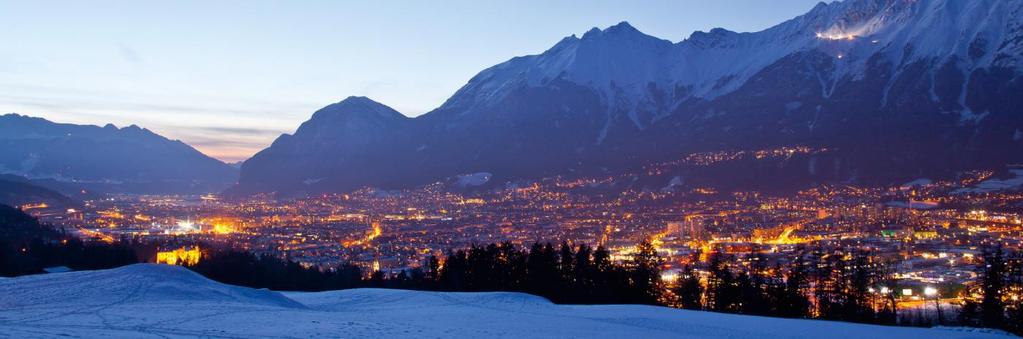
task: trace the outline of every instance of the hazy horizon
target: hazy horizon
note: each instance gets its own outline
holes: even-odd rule
[[[437,107],[477,72],[516,56],[541,53],[563,37],[627,21],[645,34],[677,42],[694,32],[719,27],[742,32],[762,30],[808,11],[818,0],[758,1],[734,0],[709,3],[697,1],[651,1],[642,6],[604,1],[580,6],[576,3],[529,1],[506,4],[468,2],[432,3],[349,3],[317,2],[296,4],[273,2],[241,3],[113,3],[0,2],[0,17],[9,26],[0,35],[7,42],[0,53],[0,112],[43,117],[59,123],[138,125],[170,138],[182,140],[210,156],[229,162],[243,160],[270,144],[280,133],[290,133],[315,110],[349,96],[366,96],[415,117]]]

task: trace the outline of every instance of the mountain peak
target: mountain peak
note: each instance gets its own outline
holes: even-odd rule
[[[407,119],[406,116],[387,106],[364,96],[349,96],[341,101],[327,106],[319,110],[313,115],[313,119],[329,117],[336,117],[356,115],[361,116],[369,116],[388,119]]]
[[[351,103],[376,104],[380,104],[379,103],[367,97],[363,96],[348,96],[348,97],[339,102],[340,103],[350,102]]]
[[[144,136],[151,137],[153,136],[162,137],[145,128],[143,128],[135,124],[130,125],[119,129],[120,132],[138,136]]]
[[[729,37],[739,34],[733,31],[718,27],[712,29],[708,32],[698,31],[693,32],[686,40],[689,43],[704,47],[716,46],[720,44]]]
[[[621,22],[606,29],[605,32],[612,33],[620,32],[637,33],[642,33],[626,21],[621,21]]]
[[[295,135],[314,135],[318,138],[324,138],[328,135],[340,133],[348,134],[354,132],[365,133],[367,128],[380,128],[389,129],[404,121],[411,119],[391,108],[385,105],[363,96],[350,96],[341,101],[322,108],[316,111],[309,120],[300,125]]]
[[[592,28],[583,35],[582,39],[593,39],[603,37],[650,37],[637,29],[627,22],[623,21],[619,23],[602,30],[596,27]]]

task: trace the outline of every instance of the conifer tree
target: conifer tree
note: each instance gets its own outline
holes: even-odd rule
[[[1006,265],[1002,246],[998,246],[993,249],[986,250],[983,257],[983,266],[981,278],[982,299],[980,305],[981,322],[983,326],[991,328],[1003,328],[1005,324],[1005,316],[1004,312],[1005,306],[1002,299],[1002,295],[1005,285]]]
[[[684,266],[678,279],[678,283],[673,292],[679,299],[680,306],[685,309],[695,310],[699,310],[703,309],[702,300],[703,288],[700,283],[699,277],[691,265]]]

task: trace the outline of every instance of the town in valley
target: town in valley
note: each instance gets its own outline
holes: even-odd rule
[[[490,173],[473,174],[412,189],[366,189],[285,199],[268,194],[231,199],[216,195],[117,195],[85,202],[83,207],[62,210],[42,204],[28,204],[20,207],[43,220],[87,240],[103,242],[128,241],[152,245],[151,260],[169,264],[194,264],[202,260],[202,250],[231,249],[275,256],[325,270],[343,264],[359,265],[367,273],[380,271],[395,275],[425,265],[431,256],[443,258],[448,251],[480,244],[507,242],[525,248],[536,242],[561,242],[606,247],[614,260],[629,261],[641,241],[649,241],[664,260],[660,279],[671,285],[687,264],[704,275],[710,252],[728,253],[739,259],[728,264],[747,270],[752,260],[768,260],[768,265],[789,264],[798,253],[867,253],[871,261],[892,266],[899,290],[894,292],[903,307],[926,307],[929,299],[954,309],[966,297],[965,288],[977,280],[977,266],[983,249],[999,246],[1012,250],[1023,247],[1023,192],[1004,189],[1023,184],[1023,170],[973,171],[951,182],[922,179],[896,186],[821,185],[786,194],[739,191],[723,192],[709,186],[684,189],[670,184],[658,190],[600,190],[601,185],[683,166],[709,166],[746,157],[767,161],[828,151],[796,146],[769,150],[688,154],[678,160],[643,167],[642,172],[597,178],[552,178],[479,189],[489,179]],[[871,286],[879,294],[888,286]]]

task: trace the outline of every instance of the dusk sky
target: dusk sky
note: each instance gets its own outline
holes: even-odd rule
[[[58,122],[122,126],[136,124],[173,139],[179,139],[224,162],[243,160],[266,146],[281,133],[290,133],[317,109],[352,95],[368,96],[413,117],[437,107],[478,71],[516,56],[540,53],[566,36],[627,21],[644,33],[677,42],[695,31],[721,27],[737,31],[758,31],[808,11],[818,0],[769,0],[573,1],[532,0],[528,1],[381,1],[351,2],[332,1],[270,2],[231,1],[113,2],[0,1],[0,111],[43,117]]]

